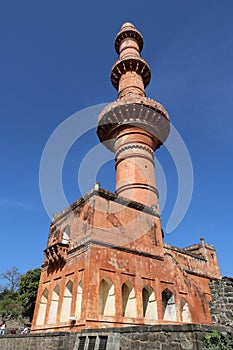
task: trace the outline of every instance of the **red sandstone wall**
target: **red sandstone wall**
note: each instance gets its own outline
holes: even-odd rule
[[[57,217],[52,225],[47,249],[50,252],[44,262],[34,317],[32,331],[36,332],[40,331],[73,330],[78,331],[82,328],[119,326],[133,324],[164,323],[169,322],[165,317],[165,311],[162,296],[165,290],[169,291],[174,299],[175,315],[176,319],[171,322],[182,322],[182,306],[185,299],[191,315],[190,321],[196,323],[211,323],[208,304],[210,300],[209,279],[219,277],[219,272],[215,258],[211,260],[208,255],[204,258],[174,247],[167,246],[163,247],[160,220],[153,215],[148,213],[99,196],[94,194],[85,202],[75,208],[73,213],[68,211]],[[102,280],[112,283],[114,294],[114,315],[100,314],[99,306],[100,293],[100,284]],[[148,320],[143,313],[143,291],[145,287],[152,291],[157,305],[157,319],[152,321]],[[133,313],[130,317],[122,314],[123,300],[122,290],[124,283],[133,287],[133,293],[135,301]],[[69,280],[72,285],[72,300],[70,306],[69,315],[76,318],[75,323],[67,319],[61,323],[61,316],[64,309],[63,305]],[[63,232],[70,225],[70,242],[62,248],[58,261],[52,261],[53,245],[62,241]],[[59,285],[59,293],[55,322],[49,324],[54,287]],[[43,293],[47,287],[48,297],[46,301],[46,314],[44,320],[44,325],[38,325],[38,315]],[[77,316],[77,297],[80,281],[82,281],[82,305],[81,314]]]

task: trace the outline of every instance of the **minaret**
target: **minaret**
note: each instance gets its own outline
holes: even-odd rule
[[[101,142],[109,149],[115,153],[116,183],[116,193],[120,196],[124,197],[132,201],[136,201],[150,207],[159,212],[158,203],[158,192],[156,185],[154,166],[154,151],[159,148],[167,138],[170,130],[169,118],[168,114],[161,104],[151,99],[145,97],[145,89],[149,83],[151,77],[149,64],[140,56],[143,45],[143,39],[141,33],[130,23],[125,23],[116,37],[115,42],[115,48],[120,57],[112,68],[111,79],[113,85],[118,91],[118,99],[106,107],[99,116],[97,131],[98,136]]]
[[[221,278],[214,247],[205,243],[203,239],[200,243],[181,249],[163,243],[154,168],[153,153],[165,141],[169,133],[169,121],[168,114],[160,104],[146,97],[144,89],[150,82],[150,68],[140,55],[143,44],[142,36],[131,23],[125,23],[115,39],[115,47],[120,59],[113,65],[111,78],[113,85],[118,91],[118,99],[106,107],[99,116],[97,132],[100,139],[115,154],[116,162],[116,194],[105,190],[96,185],[93,189],[60,213],[55,215],[51,223],[47,246],[44,251],[44,258],[31,332],[35,333],[54,332],[82,332],[75,337],[76,349],[109,349],[113,347],[111,329],[105,332],[106,328],[163,324],[199,323],[208,324],[212,322],[209,310],[210,294],[209,282]],[[121,332],[114,331],[114,345],[117,339],[124,342],[127,336],[120,338]],[[93,328],[104,328],[103,333],[95,333]],[[85,328],[93,329],[91,332],[84,333]],[[135,332],[127,331],[130,337]]]

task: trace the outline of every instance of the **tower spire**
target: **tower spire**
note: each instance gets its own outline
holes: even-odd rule
[[[99,116],[98,122],[97,133],[100,140],[105,146],[115,153],[116,169],[116,193],[129,199],[136,201],[153,208],[158,208],[158,192],[156,186],[154,167],[154,151],[167,139],[170,129],[169,118],[168,114],[161,104],[151,99],[145,97],[145,88],[149,83],[151,78],[150,67],[140,54],[143,47],[143,39],[141,33],[137,30],[133,24],[126,22],[121,28],[115,39],[115,48],[119,56],[119,58],[112,68],[111,79],[113,85],[118,91],[118,99],[106,106]]]
[[[111,80],[113,85],[118,91],[118,97],[120,100],[126,98],[131,98],[136,95],[140,96],[145,97],[145,93],[144,89],[149,83],[151,77],[149,65],[141,58],[140,53],[143,47],[143,39],[141,33],[135,28],[133,24],[129,23],[125,23],[122,27],[120,31],[117,35],[115,41],[115,49],[119,55],[119,59],[114,65],[112,69]]]

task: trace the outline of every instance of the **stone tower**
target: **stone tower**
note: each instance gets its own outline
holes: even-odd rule
[[[141,203],[158,211],[158,192],[156,187],[153,156],[155,151],[166,139],[169,133],[169,119],[168,114],[160,104],[150,99],[146,98],[144,89],[149,84],[151,75],[149,65],[139,56],[143,46],[143,41],[142,36],[131,23],[125,23],[116,37],[115,42],[115,46],[116,50],[119,55],[119,59],[114,65],[112,69],[111,80],[113,85],[118,91],[118,100],[112,103],[106,107],[99,117],[97,133],[101,142],[104,142],[109,149],[115,153],[116,165],[116,193],[119,195]]]
[[[59,214],[55,215],[50,227],[50,231],[43,264],[32,328],[32,332],[63,331],[79,331],[84,328],[121,327],[127,325],[140,325],[162,323],[211,323],[209,307],[210,296],[209,281],[220,277],[214,246],[205,243],[203,239],[197,244],[181,249],[164,243],[161,226],[153,158],[154,152],[166,139],[169,133],[169,116],[160,104],[146,97],[144,89],[150,82],[150,68],[140,55],[143,45],[142,34],[130,23],[125,23],[115,38],[115,47],[120,59],[112,67],[111,81],[118,92],[118,99],[106,107],[99,116],[97,131],[100,141],[115,154],[116,166],[116,193],[111,193],[95,185],[94,189]]]

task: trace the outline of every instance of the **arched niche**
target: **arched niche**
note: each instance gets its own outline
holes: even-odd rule
[[[184,298],[182,298],[181,303],[181,316],[182,322],[184,322],[191,323],[192,321],[191,314],[189,308],[189,306],[187,302]]]
[[[47,307],[48,297],[49,293],[47,288],[43,291],[40,302],[39,307],[38,313],[37,320],[36,324],[39,325],[44,325],[45,321],[46,311]]]
[[[103,279],[102,279],[99,286],[99,314],[104,315],[110,316],[114,316],[115,314],[115,292],[114,285],[111,279],[107,277]]]
[[[130,281],[126,281],[122,286],[122,316],[135,318],[137,317],[136,302],[135,291],[134,287]]]
[[[63,231],[62,236],[62,243],[67,244],[71,243],[70,242],[70,225],[67,225]]]
[[[145,319],[149,321],[153,321],[158,319],[157,305],[157,301],[155,300],[155,296],[154,291],[151,286],[147,286],[143,288],[142,292],[143,310],[143,317],[145,317]]]
[[[54,289],[52,294],[52,298],[49,312],[49,316],[48,323],[51,324],[55,324],[56,322],[58,306],[60,291],[60,286],[58,285],[56,285]]]
[[[70,316],[72,300],[73,285],[73,281],[69,280],[66,285],[64,294],[62,302],[62,307],[61,311],[60,320],[62,322],[67,322]]]
[[[83,284],[81,280],[80,281],[78,285],[76,300],[76,314],[75,312],[77,319],[80,319],[81,315],[82,303],[83,287]]]
[[[177,317],[175,301],[174,296],[170,290],[166,288],[162,293],[162,300],[164,315],[164,320],[167,321],[177,321]]]

